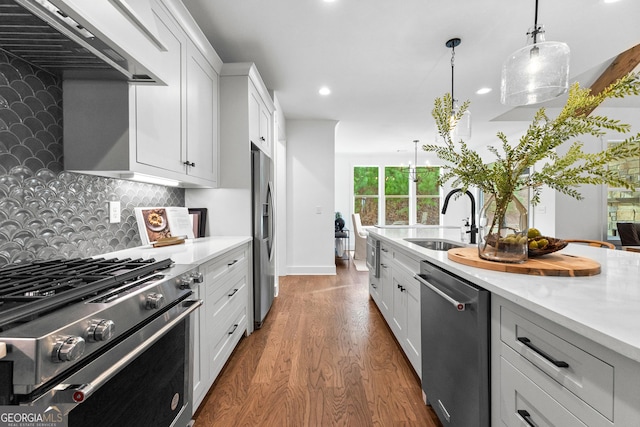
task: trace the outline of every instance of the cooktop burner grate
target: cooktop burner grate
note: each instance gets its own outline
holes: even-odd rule
[[[84,258],[83,259],[36,261],[29,263],[13,265],[0,269],[0,331],[4,331],[16,323],[24,323],[65,306],[91,298],[131,281],[149,276],[156,272],[170,267],[173,263],[170,259],[161,260],[101,259]]]

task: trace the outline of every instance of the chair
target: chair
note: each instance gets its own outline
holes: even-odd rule
[[[640,246],[640,223],[626,222],[618,222],[616,223],[618,234],[620,238],[622,246]]]
[[[352,216],[353,227],[354,233],[353,233],[355,245],[354,255],[353,258],[359,260],[366,260],[366,241],[368,233],[363,228],[359,214],[355,213]]]
[[[562,239],[565,241],[571,243],[580,243],[587,244],[590,246],[603,248],[616,249],[615,245],[612,244],[608,242],[594,240],[582,239]]]

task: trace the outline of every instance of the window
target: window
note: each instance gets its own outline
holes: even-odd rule
[[[416,167],[418,179],[416,187],[416,206],[417,216],[416,214],[417,223],[425,225],[439,225],[440,221],[440,198],[439,189],[437,182],[440,172],[439,167]]]
[[[403,171],[401,167],[385,167],[385,219],[384,224],[391,225],[405,225],[409,224],[409,179],[406,171]]]
[[[359,213],[362,225],[367,226],[378,224],[379,176],[379,169],[377,166],[371,167],[364,167],[356,166],[354,169],[354,213]]]
[[[635,190],[631,190],[624,188],[615,188],[609,187],[607,190],[607,237],[617,236],[617,222],[640,222],[640,157],[633,159],[611,163],[609,165],[609,169],[617,171],[621,177],[635,184]],[[616,141],[610,141],[608,145],[616,144]]]
[[[394,166],[379,167],[375,166],[355,166],[354,171],[354,213],[360,213],[362,225],[374,225],[378,224],[395,225],[409,225],[413,224],[434,225],[440,225],[440,191],[437,182],[440,172],[439,167],[416,167],[418,179],[415,185],[408,175],[406,167]],[[384,182],[384,189],[378,184]]]

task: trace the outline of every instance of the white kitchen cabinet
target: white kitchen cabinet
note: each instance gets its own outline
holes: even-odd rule
[[[421,359],[421,319],[420,296],[420,285],[414,277],[419,271],[420,261],[388,242],[380,241],[380,277],[375,279],[370,271],[370,293],[386,321],[417,374],[421,377],[422,364]]]
[[[500,297],[492,295],[492,341],[491,345],[492,405],[492,425],[503,426],[525,425],[529,422],[536,425],[575,426],[622,426],[637,425],[640,414],[640,364],[618,354],[569,330]]]
[[[196,319],[194,329],[194,349],[193,390],[194,400],[193,411],[195,412],[222,369],[238,342],[247,330],[248,324],[250,301],[249,291],[251,287],[251,244],[247,243],[225,253],[202,265],[200,269],[204,276],[204,281],[199,286],[198,295],[204,301]]]
[[[67,79],[63,83],[65,169],[85,173],[125,179],[141,180],[147,176],[169,179],[184,187],[216,187],[218,179],[218,97],[219,77],[214,64],[220,67],[221,63],[214,50],[201,49],[202,41],[193,42],[193,31],[187,33],[184,26],[189,24],[184,17],[179,21],[161,0],[153,0],[152,9],[159,37],[167,50],[163,53],[163,74],[166,86],[132,84],[116,81],[88,81]],[[166,1],[176,8],[176,1]],[[143,178],[132,176],[139,173]]]
[[[249,87],[249,140],[270,156],[272,155],[273,127],[273,110],[268,107],[260,92],[252,81]]]
[[[393,298],[394,294],[393,273],[393,260],[391,248],[386,242],[381,242],[380,257],[380,270],[381,304],[379,307],[388,324],[391,324],[393,316]]]

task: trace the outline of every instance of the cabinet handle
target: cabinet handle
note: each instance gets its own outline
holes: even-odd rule
[[[384,264],[380,264],[381,267],[386,269],[387,267],[388,266]]]
[[[264,142],[265,140],[265,138],[261,136],[260,139],[260,140]]]
[[[230,263],[227,264],[229,268],[230,267],[234,265],[234,264],[238,262],[238,259],[236,259]]]
[[[536,427],[536,424],[531,421],[531,416],[528,411],[524,410],[517,410],[518,415],[520,415],[528,426],[532,427]]]
[[[195,167],[195,163],[193,162],[186,161],[182,163],[187,166]]]
[[[385,253],[389,251],[387,250],[389,249],[381,248],[381,251],[385,252]]]
[[[232,293],[228,294],[228,297],[232,297],[234,295],[238,292],[238,289],[234,289]]]
[[[232,335],[235,331],[239,325],[238,324],[234,324],[233,329],[229,332],[227,333],[230,335]]]
[[[541,356],[553,364],[557,367],[564,368],[568,368],[569,366],[567,362],[557,360],[532,344],[531,345],[531,340],[526,337],[517,337],[517,340],[529,348],[533,351]]]
[[[371,286],[375,289],[377,289],[377,286],[376,285],[372,283]]]
[[[405,288],[399,284],[397,284],[397,288],[401,290],[401,292],[404,292]]]

